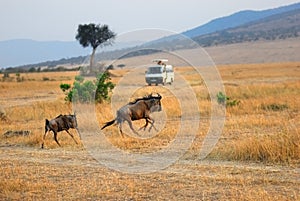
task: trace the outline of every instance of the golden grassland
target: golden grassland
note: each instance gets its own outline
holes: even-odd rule
[[[77,72],[37,73],[21,74],[23,82],[15,82],[15,75],[10,75],[12,80],[0,82],[0,105],[5,116],[0,122],[0,148],[1,165],[0,198],[7,200],[42,200],[80,200],[84,199],[101,200],[288,200],[299,200],[300,136],[299,132],[300,112],[300,62],[288,63],[250,64],[217,66],[223,80],[227,96],[240,101],[238,105],[226,107],[226,120],[222,135],[213,151],[203,163],[197,159],[200,147],[209,127],[210,101],[205,84],[192,67],[176,67],[176,72],[184,77],[195,91],[202,91],[196,94],[200,111],[200,127],[192,146],[181,160],[165,170],[151,174],[133,175],[113,171],[100,166],[87,153],[82,144],[76,145],[64,131],[57,136],[62,146],[59,148],[52,138],[52,133],[47,136],[44,150],[40,149],[44,128],[45,118],[51,119],[59,114],[72,113],[72,104],[64,102],[64,95],[58,86],[62,83],[72,84]],[[108,127],[105,132],[106,136],[112,144],[122,149],[134,152],[146,152],[164,148],[175,137],[180,116],[179,103],[166,87],[158,86],[155,91],[163,94],[162,105],[169,119],[160,133],[151,139],[137,139],[126,135],[121,139],[116,126]],[[97,117],[100,125],[114,117],[110,103],[96,104]],[[2,134],[10,130],[28,130],[32,133],[28,136],[6,137]],[[128,70],[112,70],[112,82],[117,83]],[[132,99],[154,90],[154,87],[145,87],[133,95]],[[144,121],[133,123],[136,128],[143,125]]]

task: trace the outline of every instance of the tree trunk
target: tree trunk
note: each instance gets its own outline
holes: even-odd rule
[[[96,48],[93,48],[93,49],[90,59],[89,73],[92,73],[92,71],[94,64],[94,55],[95,57]]]

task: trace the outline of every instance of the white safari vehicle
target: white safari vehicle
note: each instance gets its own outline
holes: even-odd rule
[[[149,67],[145,73],[145,79],[148,85],[154,84],[156,85],[161,84],[165,85],[167,83],[172,84],[174,80],[174,74],[173,67],[172,65],[168,65],[165,63],[169,61],[166,59],[153,59],[155,60],[151,60],[156,63],[156,64]]]

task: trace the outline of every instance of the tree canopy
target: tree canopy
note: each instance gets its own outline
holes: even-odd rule
[[[108,25],[104,25],[89,23],[91,24],[79,24],[77,32],[76,37],[75,37],[83,47],[86,47],[91,46],[93,49],[92,54],[90,60],[90,70],[92,69],[94,57],[97,47],[102,46],[111,45],[116,36],[114,32],[109,29]]]

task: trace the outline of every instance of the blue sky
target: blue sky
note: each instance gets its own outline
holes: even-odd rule
[[[213,19],[220,17],[229,15],[242,10],[262,10],[281,6],[299,2],[299,0],[248,0],[244,1],[230,0],[150,0],[58,0],[0,0],[0,22],[1,26],[0,41],[14,39],[31,39],[41,41],[57,40],[62,41],[74,41],[78,24],[89,23],[106,24],[119,35],[137,30],[150,29],[159,29],[168,30],[172,32],[182,32],[203,24]],[[136,40],[144,40],[137,37]]]

